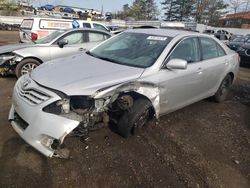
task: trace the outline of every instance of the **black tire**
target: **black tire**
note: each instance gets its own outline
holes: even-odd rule
[[[227,97],[230,90],[230,88],[232,84],[232,77],[229,75],[227,75],[223,80],[221,84],[220,85],[219,89],[217,91],[214,96],[214,100],[219,103],[224,101]]]
[[[136,100],[133,105],[128,111],[124,111],[123,115],[121,117],[118,122],[117,127],[117,131],[122,137],[127,138],[132,133],[134,133],[134,130],[137,128],[141,128],[141,127],[146,125],[149,119],[151,118],[152,114],[152,106],[150,101],[146,99],[142,98],[140,98]]]
[[[21,62],[17,64],[15,72],[16,72],[16,74],[17,78],[18,78],[27,73],[32,71],[35,68],[41,64],[38,60],[30,58],[26,59],[25,59],[21,61]]]

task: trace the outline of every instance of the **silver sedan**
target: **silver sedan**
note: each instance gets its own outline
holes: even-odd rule
[[[175,30],[151,29],[138,29],[126,31],[108,40],[87,52],[43,64],[30,73],[22,76],[15,85],[12,105],[9,115],[9,119],[13,127],[23,139],[43,154],[50,157],[54,156],[65,157],[65,153],[61,151],[60,146],[68,135],[86,137],[91,130],[108,125],[111,121],[116,125],[117,133],[124,137],[134,134],[136,130],[144,126],[149,120],[171,112],[208,97],[213,97],[215,101],[220,102],[226,99],[229,89],[237,77],[239,65],[239,56],[214,37],[199,33]]]
[[[0,63],[0,68],[2,68],[2,74],[6,73],[11,72],[15,73],[17,77],[30,72],[39,65],[44,62],[72,55],[79,52],[88,50],[94,47],[101,42],[107,39],[111,36],[111,33],[99,30],[83,28],[82,29],[78,29],[62,30],[56,31],[44,38],[34,41],[34,43],[24,44],[9,45],[8,47],[10,52],[7,57],[4,58],[7,60]],[[1,47],[6,49],[3,50],[7,50],[5,46]]]

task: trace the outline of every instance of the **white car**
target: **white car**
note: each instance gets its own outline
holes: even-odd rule
[[[127,137],[137,129],[145,125],[147,121],[155,116],[157,119],[161,116],[203,99],[213,96],[216,102],[221,102],[226,99],[229,89],[236,79],[239,67],[239,55],[215,38],[207,35],[187,31],[160,29],[137,29],[126,31],[107,40],[93,49],[87,52],[43,64],[37,68],[30,74],[23,75],[17,82],[13,92],[12,106],[9,115],[9,120],[13,127],[22,138],[36,149],[48,157],[57,156],[63,157],[60,146],[68,135],[86,136],[90,130],[107,125],[112,120],[117,126],[117,132],[124,137]]]

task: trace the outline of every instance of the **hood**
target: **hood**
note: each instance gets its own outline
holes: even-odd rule
[[[250,49],[250,43],[245,43],[245,44],[241,46],[246,49]]]
[[[18,43],[20,44],[15,44],[0,46],[0,54],[11,52],[12,52],[19,49],[28,47],[36,45],[33,43]]]
[[[49,88],[57,90],[62,92],[68,95],[93,95],[97,90],[114,85],[129,81],[134,80],[140,77],[144,70],[143,68],[138,68],[121,65],[102,60],[91,56],[84,53],[79,54],[62,59],[58,59],[43,64],[36,68],[31,74],[31,78],[39,84]]]
[[[243,45],[245,43],[241,42],[229,42],[229,45]]]

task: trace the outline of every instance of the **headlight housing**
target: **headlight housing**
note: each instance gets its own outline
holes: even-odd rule
[[[4,64],[5,62],[14,58],[15,56],[13,55],[15,54],[10,53],[6,54],[0,55],[0,65]]]
[[[81,115],[85,113],[94,107],[94,99],[87,96],[70,96],[70,97],[62,99],[53,103],[49,105],[44,108],[43,109],[44,112],[60,115],[61,114],[69,114],[71,111]]]

